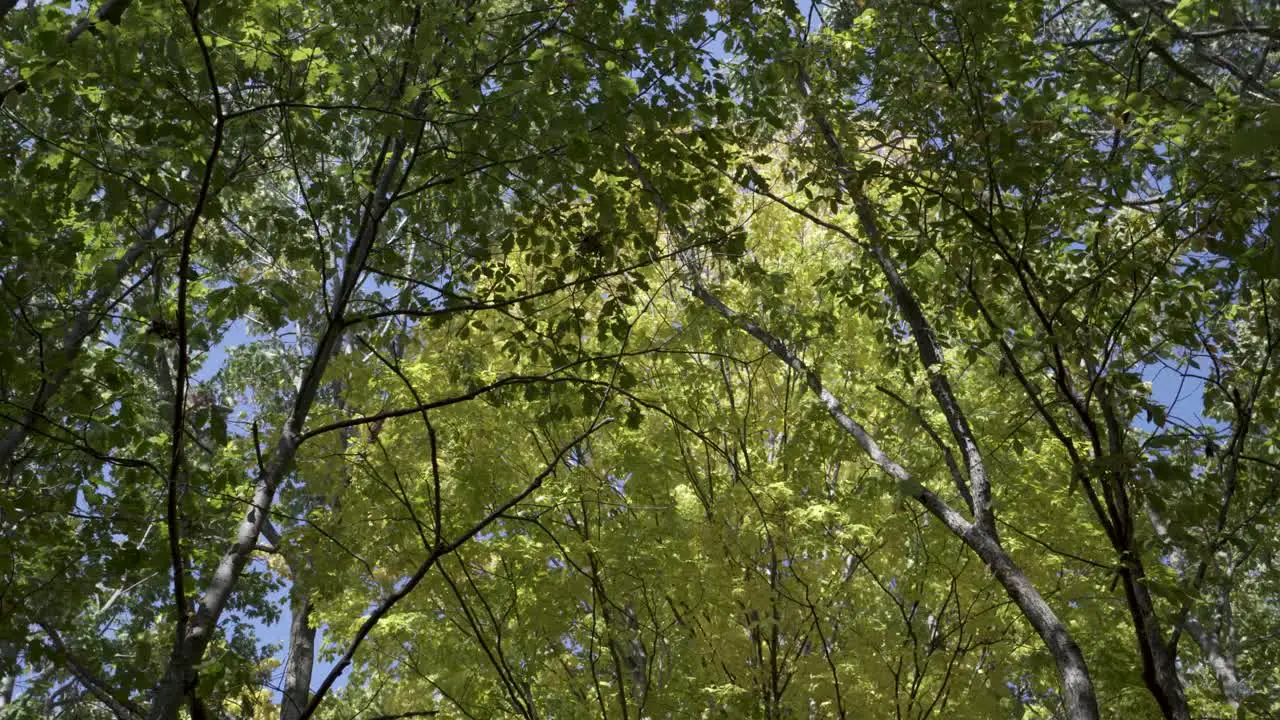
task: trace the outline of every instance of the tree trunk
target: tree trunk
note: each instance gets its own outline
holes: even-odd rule
[[[312,607],[308,597],[296,584],[290,593],[292,618],[288,653],[285,671],[283,694],[281,705],[280,720],[297,720],[307,707],[310,699],[310,687],[314,661],[315,639],[316,631],[310,620]]]
[[[984,486],[983,493],[974,492],[975,520],[971,523],[932,491],[918,483],[905,468],[885,454],[873,436],[845,410],[845,404],[826,387],[815,370],[781,340],[751,318],[732,309],[701,283],[699,266],[686,259],[693,295],[718,314],[761,342],[777,358],[799,373],[839,426],[854,439],[872,461],[896,481],[900,492],[917,500],[981,558],[1042,639],[1054,659],[1061,678],[1064,703],[1070,720],[1100,720],[1096,695],[1084,656],[1065,626],[999,542],[989,501],[986,472],[962,413],[947,387],[934,386],[939,404],[950,421],[962,446],[970,445],[971,484]],[[651,194],[660,212],[668,218],[672,217],[665,200],[649,180],[638,159],[627,148],[628,158],[646,191]],[[875,230],[866,198],[858,194],[860,217]],[[931,350],[931,330],[924,328],[929,334],[916,337],[917,343],[925,343],[922,354]],[[687,238],[685,228],[672,222],[671,228],[676,237]],[[904,284],[898,283],[895,290],[911,298]],[[830,127],[819,118],[829,137],[835,139]]]
[[[359,233],[349,249],[343,264],[342,280],[330,310],[326,328],[312,353],[308,369],[297,392],[288,421],[265,468],[259,473],[247,512],[237,528],[231,546],[225,551],[198,604],[184,637],[177,643],[154,692],[154,701],[147,720],[176,720],[183,700],[195,683],[197,666],[203,658],[223,611],[256,545],[273,503],[276,491],[290,470],[302,437],[303,428],[327,367],[345,330],[344,315],[362,273],[382,219],[390,207],[392,183],[403,158],[404,143],[396,142],[393,150],[382,155],[382,173],[375,191],[367,196]]]
[[[1121,575],[1143,663],[1143,678],[1145,684],[1159,705],[1163,716],[1169,720],[1190,720],[1191,716],[1176,670],[1173,657],[1159,628],[1159,624],[1148,589],[1143,584],[1144,574],[1140,568],[1123,568]]]
[[[1064,705],[1070,720],[1099,720],[1100,713],[1091,678],[1083,654],[1066,627],[1039,593],[1030,580],[998,542],[967,521],[933,494],[923,490],[916,498],[966,543],[978,555],[1041,638],[1053,658],[1061,680]]]
[[[18,661],[18,647],[10,642],[0,643],[0,710],[12,703],[17,677],[21,672],[21,666]]]
[[[817,374],[779,340],[750,319],[733,311],[696,280],[693,293],[706,304],[762,342],[780,359],[798,371],[826,406],[828,412],[839,425],[854,438],[873,461],[898,482],[900,491],[913,497],[972,549],[988,567],[1042,639],[1053,657],[1062,681],[1062,692],[1068,715],[1073,720],[1096,720],[1100,717],[1096,696],[1083,654],[1064,625],[996,538],[962,516],[936,495],[913,480],[906,470],[885,455],[867,431],[847,414],[841,401],[824,386]]]

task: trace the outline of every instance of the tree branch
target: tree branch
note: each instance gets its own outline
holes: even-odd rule
[[[120,720],[136,720],[144,715],[143,710],[127,698],[117,698],[108,690],[109,686],[88,669],[67,647],[56,631],[42,619],[35,623],[49,638],[56,652],[63,657],[69,670],[85,688],[106,706]]]
[[[135,242],[116,263],[109,280],[96,290],[85,303],[83,309],[70,324],[61,346],[54,354],[53,373],[42,380],[40,386],[29,408],[13,427],[6,431],[0,442],[0,468],[9,466],[18,448],[44,413],[45,408],[71,373],[85,341],[97,328],[105,316],[113,309],[120,299],[107,300],[113,290],[133,270],[144,253],[152,247],[156,230],[168,206],[162,202],[153,208],[148,222]]]
[[[175,397],[171,422],[171,454],[166,483],[166,517],[168,545],[172,575],[172,589],[176,623],[174,647],[175,653],[179,652],[186,634],[188,611],[185,584],[185,570],[181,544],[181,525],[178,479],[183,470],[185,455],[185,419],[190,362],[187,315],[188,289],[191,273],[192,240],[210,195],[212,180],[224,139],[222,106],[219,87],[208,47],[204,40],[196,5],[188,10],[189,24],[200,50],[215,111],[213,137],[193,209],[186,222],[180,241],[176,319],[176,358]],[[127,0],[110,0],[103,8],[104,12],[114,1],[127,4]]]
[[[355,653],[370,633],[387,613],[401,600],[412,592],[440,558],[456,550],[538,489],[571,450],[598,430],[613,422],[613,418],[607,418],[602,421],[593,424],[558,451],[549,464],[519,493],[500,505],[449,543],[437,546],[403,585],[379,604],[363,622],[341,657],[327,675],[298,720],[309,720],[333,685],[351,663]]]

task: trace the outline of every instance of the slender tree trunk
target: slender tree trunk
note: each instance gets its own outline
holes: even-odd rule
[[[642,638],[641,630],[633,607],[629,604],[623,611],[623,618],[629,636],[623,648],[624,661],[629,672],[633,695],[637,706],[637,713],[643,717],[648,691],[648,660],[646,650]]]
[[[1248,694],[1247,688],[1240,682],[1234,654],[1228,643],[1226,648],[1218,632],[1212,627],[1206,628],[1193,608],[1188,608],[1182,626],[1187,630],[1199,647],[1202,657],[1212,669],[1226,702],[1236,710]],[[1174,568],[1184,577],[1188,576],[1189,564],[1182,550],[1173,544],[1169,537],[1166,523],[1156,510],[1148,505],[1147,515],[1157,536],[1169,550]],[[1218,618],[1229,618],[1231,610],[1229,593],[1223,591],[1211,613]],[[1170,640],[1168,653],[1173,656],[1176,652],[1176,640]],[[1192,586],[1198,588],[1200,583],[1196,581]],[[1176,626],[1174,632],[1177,636],[1178,630]]]
[[[290,593],[292,617],[288,655],[285,671],[283,694],[281,705],[280,720],[297,720],[309,704],[310,688],[313,669],[316,630],[310,619],[312,607],[308,595],[296,583]]]
[[[1074,720],[1089,720],[1101,717],[1084,655],[1066,627],[1024,574],[1004,551],[993,543],[993,550],[980,550],[974,543],[970,543],[988,566],[1052,654],[1062,682],[1063,699],[1069,715]],[[985,536],[981,542],[991,542]]]
[[[940,405],[949,420],[970,465],[969,483],[983,491],[973,493],[975,521],[971,523],[932,491],[918,483],[907,470],[883,452],[875,438],[845,410],[845,404],[826,387],[817,372],[779,338],[748,316],[731,309],[702,283],[699,266],[686,259],[693,295],[715,312],[761,342],[780,360],[797,372],[839,426],[854,439],[872,461],[897,482],[899,492],[915,499],[977,553],[1043,640],[1054,659],[1062,681],[1062,695],[1070,720],[1100,720],[1097,698],[1083,654],[1065,626],[998,541],[989,498],[989,480],[966,419],[947,386],[935,382],[933,389]],[[627,149],[628,158],[646,191],[669,222],[674,216],[636,157]],[[938,352],[922,314],[909,318],[922,326],[916,337],[922,356]],[[869,234],[876,229],[868,200],[853,191],[861,221],[870,225]],[[885,271],[900,298],[914,299],[896,275]],[[688,233],[682,226],[672,223],[670,227],[676,236],[685,239]],[[835,140],[830,127],[820,120],[828,139]],[[934,369],[925,357],[925,369]]]
[[[1151,597],[1144,583],[1145,575],[1140,567],[1122,569],[1121,575],[1143,662],[1143,678],[1146,686],[1158,703],[1165,718],[1172,720],[1190,720],[1190,713],[1169,647],[1161,632]]]
[[[198,604],[184,637],[177,644],[154,693],[154,701],[147,720],[174,720],[183,700],[196,680],[196,667],[202,659],[222,613],[255,547],[273,503],[276,491],[290,470],[302,439],[303,427],[319,388],[325,370],[345,330],[344,315],[363,271],[381,221],[390,206],[392,183],[400,168],[405,144],[396,141],[393,150],[382,155],[382,173],[375,191],[368,196],[359,234],[350,247],[344,263],[340,292],[335,295],[325,329],[312,354],[309,367],[295,398],[289,419],[266,466],[259,475],[249,503],[250,508],[236,530],[231,546],[225,551]]]
[[[15,646],[9,643],[0,644],[0,658],[5,668],[3,675],[0,675],[0,709],[12,703],[17,677],[20,671],[17,661],[17,650]],[[8,667],[12,663],[12,668]]]
[[[884,454],[870,434],[845,411],[843,403],[823,385],[818,375],[783,343],[752,320],[729,308],[695,279],[694,294],[710,307],[758,339],[780,359],[799,372],[839,425],[855,439],[873,461],[898,482],[900,490],[914,498],[973,550],[988,567],[1043,641],[1055,661],[1062,683],[1063,700],[1071,720],[1098,720],[1100,716],[1096,696],[1083,654],[1066,627],[1039,593],[1026,575],[1014,562],[997,538],[975,523],[971,523],[936,495],[913,480],[907,471]]]
[[[1241,703],[1247,695],[1247,691],[1240,681],[1234,657],[1231,653],[1224,650],[1217,633],[1209,628],[1205,628],[1193,614],[1186,619],[1186,628],[1200,648],[1203,657],[1212,669],[1226,701],[1234,710],[1238,710]]]

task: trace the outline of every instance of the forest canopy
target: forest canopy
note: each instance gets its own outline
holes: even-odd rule
[[[1280,5],[1262,0],[709,0],[171,0],[0,0],[0,717],[4,720],[389,720],[405,718],[894,718],[1235,719],[1280,717],[1280,357]]]

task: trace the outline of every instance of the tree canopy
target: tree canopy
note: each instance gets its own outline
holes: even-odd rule
[[[1263,718],[1280,716],[1280,357],[1280,6],[1260,0],[832,0],[827,2],[418,0],[182,0],[176,2],[0,0],[0,719],[698,718]]]

